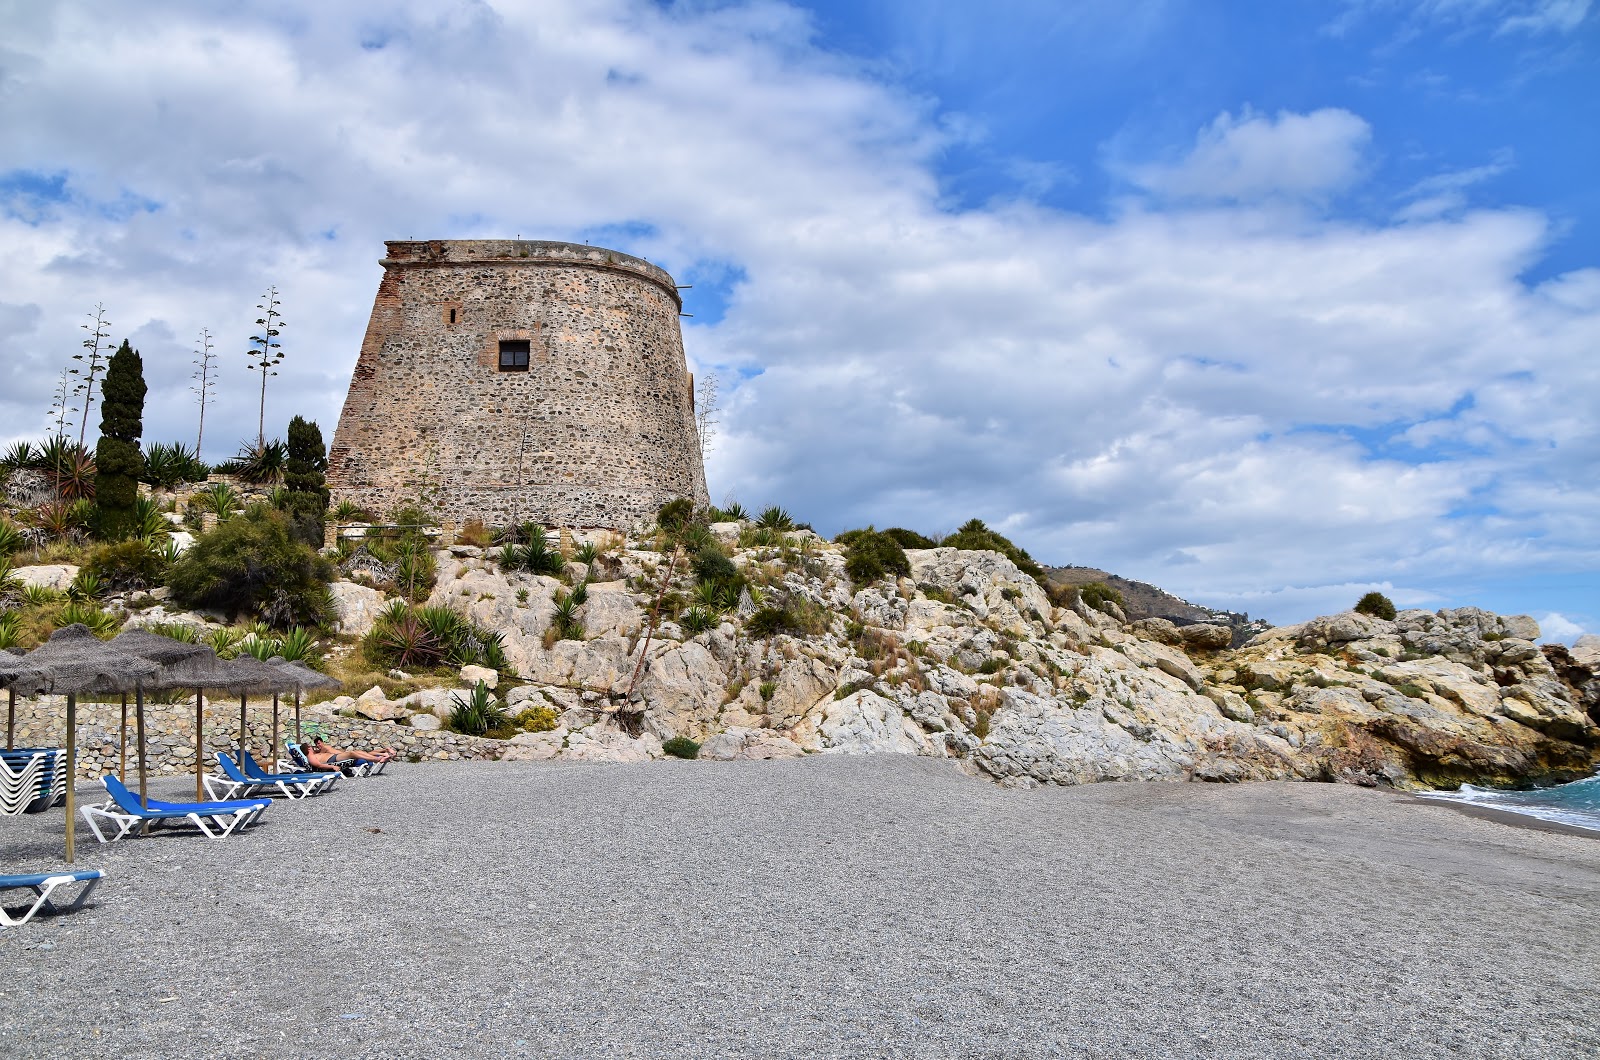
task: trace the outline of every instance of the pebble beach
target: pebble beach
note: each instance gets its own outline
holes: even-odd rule
[[[1509,825],[1401,795],[1332,784],[1107,784],[1017,791],[970,778],[947,762],[903,756],[811,756],[781,762],[399,763],[384,777],[342,782],[329,796],[273,806],[257,829],[220,841],[175,832],[102,847],[80,827],[78,864],[108,873],[89,908],[0,933],[0,1038],[8,1055],[75,1056],[983,1057],[1594,1056],[1600,1049],[1600,837]],[[5,871],[61,867],[60,809],[0,822]],[[161,780],[153,795],[184,798],[182,780]]]

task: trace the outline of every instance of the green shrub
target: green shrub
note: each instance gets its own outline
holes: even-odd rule
[[[0,649],[14,648],[20,646],[22,635],[22,616],[14,610],[0,610]]]
[[[933,540],[919,533],[905,528],[893,527],[881,532],[891,538],[904,548],[926,549],[936,547],[937,543]]]
[[[175,599],[186,607],[218,610],[231,617],[244,613],[262,619],[279,629],[297,625],[321,626],[329,620],[327,584],[333,573],[331,565],[307,546],[291,540],[285,519],[269,509],[257,508],[243,516],[218,525],[212,532],[203,535],[172,565],[167,578]]]
[[[382,613],[362,642],[363,651],[369,661],[380,667],[427,668],[482,665],[501,672],[508,668],[502,633],[477,626],[459,612],[444,606],[414,607],[397,600]]]
[[[122,619],[117,615],[106,612],[88,601],[75,601],[69,603],[58,615],[56,621],[56,629],[75,624],[85,625],[97,637],[103,640],[109,639],[121,631]]]
[[[97,579],[107,592],[143,591],[161,584],[166,576],[168,564],[163,553],[156,550],[145,540],[136,538],[117,543],[99,546],[90,553],[80,572],[79,577],[91,576]]]
[[[1372,591],[1362,596],[1353,609],[1358,613],[1385,620],[1394,620],[1397,614],[1395,606],[1389,598],[1380,592]]]
[[[689,635],[696,635],[714,628],[718,625],[717,617],[705,607],[697,605],[689,608],[679,616],[679,624]]]
[[[139,445],[142,428],[142,416],[147,389],[142,370],[142,357],[125,339],[108,361],[103,386],[101,433],[95,452],[96,531],[106,540],[121,540],[133,533],[133,509],[140,477],[144,471],[144,457]]]
[[[682,759],[688,760],[697,758],[700,750],[700,744],[692,739],[680,736],[671,738],[663,742],[662,749],[665,754]]]
[[[559,716],[556,710],[548,705],[539,705],[522,710],[514,720],[517,727],[526,732],[539,732],[552,731],[559,727]]]
[[[1102,582],[1094,581],[1079,587],[1079,596],[1089,608],[1106,612],[1108,604],[1114,604],[1120,608],[1123,603],[1123,596],[1120,591]]]
[[[886,533],[880,533],[869,527],[865,529],[847,531],[836,536],[835,541],[846,546],[846,571],[852,582],[858,585],[865,585],[890,575],[909,576],[911,569],[909,561],[900,542]]]
[[[770,506],[762,511],[756,522],[760,528],[778,532],[785,532],[795,528],[795,524],[790,514],[783,508],[776,506]]]
[[[777,687],[776,681],[772,680],[761,681],[758,689],[761,699],[765,702],[770,702],[774,695]]]

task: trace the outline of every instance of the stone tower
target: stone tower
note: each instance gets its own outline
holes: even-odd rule
[[[335,500],[350,500],[378,514],[413,498],[454,523],[478,518],[491,526],[532,519],[553,526],[625,528],[649,519],[663,502],[682,495],[708,504],[703,462],[694,422],[692,378],[687,373],[679,323],[681,300],[671,275],[639,258],[595,247],[548,241],[452,240],[386,243],[384,272],[329,456],[328,482]]]

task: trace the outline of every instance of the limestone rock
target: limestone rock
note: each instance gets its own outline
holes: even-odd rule
[[[32,586],[63,592],[69,588],[81,570],[78,566],[65,564],[23,566],[14,568],[11,574],[24,586]]]
[[[350,581],[334,581],[328,587],[333,600],[336,617],[336,630],[341,633],[357,637],[364,636],[370,631],[387,604],[388,598],[379,590]]]
[[[643,697],[652,730],[660,734],[697,736],[703,734],[724,698],[727,676],[707,647],[695,641],[679,644],[667,644],[657,654],[655,647],[636,691]]]
[[[802,757],[805,753],[799,745],[787,737],[768,729],[741,727],[730,727],[722,732],[710,736],[702,743],[699,758],[724,761],[739,760],[758,760]]]
[[[459,679],[470,688],[475,687],[480,682],[484,683],[489,689],[494,689],[498,686],[499,676],[498,672],[490,668],[476,665],[468,665],[461,667],[459,673]]]
[[[934,748],[921,728],[895,704],[870,690],[862,689],[838,701],[826,701],[805,718],[795,729],[795,740],[801,746],[829,753],[856,754],[892,753],[929,754]]]
[[[412,727],[420,730],[431,731],[436,731],[442,728],[442,721],[432,713],[417,713],[410,716],[409,721]]]
[[[1587,633],[1580,636],[1570,650],[1571,655],[1578,664],[1592,669],[1600,669],[1600,635]]]
[[[1214,651],[1228,648],[1232,642],[1233,630],[1228,626],[1211,623],[1195,623],[1178,628],[1184,647],[1199,651]]]

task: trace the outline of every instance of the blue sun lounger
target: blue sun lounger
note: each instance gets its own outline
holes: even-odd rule
[[[350,759],[341,763],[338,771],[349,777],[366,777],[380,775],[388,763]],[[303,747],[298,743],[290,739],[285,739],[285,748],[291,762],[302,769],[315,769]]]
[[[188,803],[172,803],[150,799],[148,807],[142,806],[138,797],[113,775],[107,774],[101,779],[110,797],[104,805],[83,807],[82,814],[99,842],[114,842],[124,837],[138,825],[147,830],[167,822],[186,821],[193,824],[208,838],[221,838],[253,824],[271,803],[267,799]],[[100,819],[115,824],[119,830],[108,840],[99,827]]]
[[[101,870],[82,870],[73,872],[24,875],[0,875],[0,891],[24,889],[32,891],[37,897],[31,906],[17,918],[11,917],[0,905],[0,926],[10,927],[24,925],[43,909],[53,914],[81,908],[104,875]],[[76,882],[88,884],[68,906],[55,906],[50,897],[58,888]]]
[[[219,751],[216,755],[221,776],[208,775],[203,778],[207,790],[214,799],[225,801],[236,797],[255,798],[280,794],[292,800],[320,792],[325,785],[325,774],[296,775],[284,774],[273,777],[248,777],[228,753]]]
[[[311,770],[271,773],[265,770],[247,750],[242,752],[242,760],[240,764],[245,775],[257,780],[272,780],[279,779],[299,781],[316,780],[322,783],[321,791],[331,790],[343,774],[336,772],[323,772]],[[321,793],[314,790],[312,794]]]

